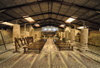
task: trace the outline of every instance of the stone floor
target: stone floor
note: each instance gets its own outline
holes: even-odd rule
[[[68,50],[64,51],[58,51],[58,49],[55,44],[54,45],[53,39],[49,38],[45,44],[40,54],[37,54],[36,51],[31,50],[27,53],[25,54],[22,53],[24,52],[19,53],[15,55],[14,55],[8,59],[7,59],[1,63],[0,64],[0,68],[100,68],[100,64],[91,59],[85,55],[77,51],[66,51]],[[0,57],[1,59],[3,58],[1,57]]]
[[[88,45],[89,50],[90,50],[100,55],[100,47],[97,47],[92,45]]]
[[[12,43],[8,44],[6,44],[6,46],[7,50],[14,49],[14,44]],[[6,51],[4,45],[1,45],[0,48],[0,53],[5,52]]]

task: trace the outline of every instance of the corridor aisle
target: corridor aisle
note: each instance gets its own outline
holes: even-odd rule
[[[30,53],[23,54],[23,53],[18,54],[7,60],[0,64],[0,68],[100,68],[100,64],[98,63],[97,63],[81,53],[77,51],[66,51],[68,50],[64,51],[58,51],[58,49],[54,43],[52,38],[49,38],[45,44],[40,54],[35,53],[35,52],[34,50],[30,51]]]
[[[51,54],[51,68],[81,68],[79,67],[84,68],[86,68],[83,64],[78,62],[79,61],[74,61],[72,58],[68,57],[67,51],[58,51],[58,50],[52,39],[48,39],[51,41],[48,42],[50,47],[51,52],[50,56]],[[51,42],[52,42],[52,43],[51,44]],[[68,50],[68,52],[69,52],[69,51]],[[70,61],[71,61],[71,62],[70,63]]]
[[[95,62],[95,61],[92,60],[81,53],[77,51],[76,52],[74,51],[66,51],[68,50],[64,51],[59,51],[55,44],[54,45],[53,39],[49,38],[44,46],[40,55],[37,55],[40,57],[36,59],[40,59],[35,61],[37,62],[34,63],[32,68],[100,68],[100,64]]]

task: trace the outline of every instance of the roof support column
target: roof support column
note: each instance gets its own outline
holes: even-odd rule
[[[86,52],[84,51],[88,50],[88,29],[86,28],[82,29],[81,30],[81,38],[80,45],[81,43],[80,48],[80,49],[82,52]]]
[[[14,24],[13,27],[13,43],[14,41],[15,36],[16,38],[20,38],[20,25],[18,24]]]

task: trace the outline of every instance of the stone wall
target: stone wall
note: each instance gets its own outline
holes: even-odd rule
[[[30,28],[26,27],[26,35],[25,32],[25,28],[24,27],[20,27],[20,37],[24,37],[25,34],[25,38],[26,37],[30,35],[29,33],[29,29]]]
[[[75,32],[75,40],[76,42],[80,42],[80,37],[81,31],[76,29]]]
[[[100,31],[90,31],[89,38],[89,42],[88,43],[92,45],[99,46],[100,46]]]
[[[80,30],[75,29],[75,41],[79,42],[80,38],[81,37],[77,34],[79,34],[82,32]],[[71,36],[71,27],[66,27],[64,31],[67,32],[68,32],[68,37],[66,38],[70,40]],[[67,34],[66,33],[66,35],[67,35]]]
[[[40,40],[41,36],[41,28],[37,28],[35,29],[33,28],[30,33],[30,36],[33,36],[34,42]]]
[[[13,42],[15,42],[15,38],[20,38],[20,25],[18,24],[14,24],[13,27]]]
[[[6,29],[8,30],[0,30],[3,36],[5,43],[12,43],[13,41],[12,34],[12,30],[10,29]],[[0,34],[0,44],[3,44],[2,38]]]
[[[41,39],[41,31],[35,31],[34,34],[34,36],[33,36],[36,41]]]

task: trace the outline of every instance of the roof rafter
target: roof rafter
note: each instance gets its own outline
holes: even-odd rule
[[[37,1],[29,3],[18,5],[10,7],[2,8],[0,10],[4,10],[5,8],[5,10],[14,8],[26,6],[31,5],[37,4],[45,2],[56,2],[61,4],[74,6],[83,8],[95,11],[100,11],[100,10],[94,8],[90,8],[88,7],[82,6],[75,4],[70,3],[62,1],[54,1],[50,0],[52,1],[48,0],[50,1],[46,0],[48,1]]]
[[[64,21],[52,18],[48,18],[44,19],[36,20],[35,23],[39,22],[37,21],[49,20],[55,20],[59,21],[63,23],[66,23]]]
[[[70,16],[65,15],[52,12],[47,12],[45,13],[33,15],[30,15],[30,17],[37,16],[45,14],[54,14],[66,17],[72,17]],[[94,22],[84,19],[77,18],[77,20],[81,20],[86,21],[91,23],[100,25],[100,23]],[[6,20],[9,21],[19,19],[23,19],[23,17],[19,17],[21,18],[10,19],[12,20]]]
[[[94,30],[100,30],[92,27],[88,27]],[[76,25],[83,26],[82,24],[76,23],[75,22]]]

